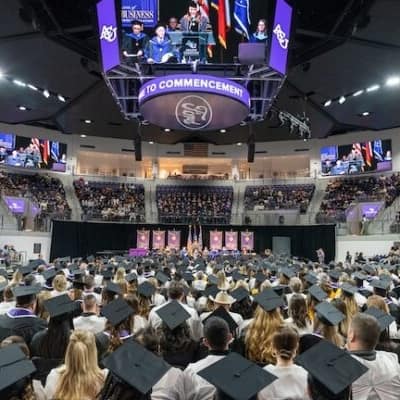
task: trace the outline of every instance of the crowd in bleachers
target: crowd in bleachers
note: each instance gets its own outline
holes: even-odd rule
[[[393,248],[388,256],[352,261],[349,252],[344,263],[320,263],[294,258],[280,258],[267,251],[264,255],[243,255],[239,258],[219,256],[215,261],[204,256],[184,258],[177,253],[159,252],[143,258],[113,257],[109,259],[90,256],[84,259],[61,258],[50,264],[37,259],[22,267],[10,265],[0,272],[0,398],[22,400],[167,400],[268,400],[285,399],[308,400],[398,400],[400,385],[400,306],[399,249]]]
[[[233,187],[217,186],[157,186],[156,194],[159,222],[166,223],[191,223],[195,221],[204,224],[229,224],[230,221],[233,197]]]
[[[115,221],[143,222],[145,218],[145,204],[144,189],[143,185],[113,182],[106,182],[86,181],[82,178],[74,182],[75,193],[81,205],[83,213],[82,218],[86,220],[97,219]]]
[[[42,219],[46,217],[60,219],[71,219],[71,209],[66,199],[65,192],[62,182],[58,179],[44,174],[25,175],[0,172],[0,186],[2,195],[7,195],[28,198],[37,206],[40,211],[37,218]]]
[[[316,187],[312,184],[305,184],[303,185],[293,185],[251,186],[247,186],[245,191],[244,204],[245,210],[253,211],[272,210],[299,209],[300,213],[306,213]]]
[[[381,176],[377,177],[373,176],[361,178],[356,178],[336,179],[329,182],[327,186],[325,195],[320,208],[317,218],[317,223],[328,222],[346,222],[346,210],[353,204],[358,201],[383,201],[386,208],[389,207],[400,193],[400,174],[397,173],[390,176]]]

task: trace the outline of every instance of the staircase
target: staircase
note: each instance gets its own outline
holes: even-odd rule
[[[71,219],[77,221],[81,221],[82,209],[79,201],[76,196],[73,184],[74,177],[70,175],[64,175],[60,176],[56,176],[61,180],[65,191],[66,199],[71,209]]]
[[[234,225],[240,225],[244,223],[242,216],[244,216],[244,196],[245,190],[243,186],[241,184],[241,186],[233,184],[233,198],[231,212],[231,224]]]
[[[325,191],[328,184],[328,180],[324,179],[315,180],[315,190],[311,201],[307,210],[307,214],[300,215],[299,224],[301,225],[316,224],[316,216],[320,208],[323,199],[325,195]]]

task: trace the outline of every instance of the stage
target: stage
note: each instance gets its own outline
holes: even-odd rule
[[[188,235],[188,225],[148,224],[129,224],[125,223],[60,221],[54,220],[52,229],[51,242],[50,260],[59,257],[70,256],[75,257],[91,255],[105,249],[110,250],[128,249],[137,247],[137,230],[144,229],[155,230],[159,229],[171,230],[175,229],[181,231],[181,246],[186,246]],[[209,232],[216,229],[226,231],[233,230],[238,232],[248,230],[254,232],[254,250],[259,253],[268,248],[272,249],[273,237],[280,237],[290,238],[291,255],[316,260],[315,250],[323,247],[327,260],[334,260],[336,244],[335,231],[335,225],[325,225],[287,226],[289,225],[267,226],[235,225],[227,225],[223,227],[214,225],[202,225],[203,245],[209,247]]]

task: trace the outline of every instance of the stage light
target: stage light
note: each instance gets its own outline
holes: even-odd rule
[[[50,96],[50,94],[48,90],[46,89],[42,91],[44,92],[43,93],[44,97],[49,98]]]
[[[170,128],[164,128],[164,132],[168,133],[172,131],[171,130]]]
[[[339,104],[343,104],[346,100],[347,99],[343,96],[341,96],[338,101]]]
[[[93,121],[89,119],[84,119],[84,121],[83,119],[84,123],[89,124],[91,124]]]
[[[65,97],[60,94],[58,94],[57,97],[61,102],[66,102],[66,101]]]
[[[353,97],[355,97],[359,96],[364,93],[364,90],[360,90],[356,91],[354,94],[353,92]]]
[[[372,92],[377,90],[380,89],[380,85],[376,84],[374,85],[373,85],[367,88],[366,91],[368,92]]]
[[[17,107],[19,108],[18,109],[21,111],[26,111],[29,109],[25,106],[21,105]]]
[[[386,86],[392,87],[394,86],[398,86],[400,83],[400,77],[398,76],[391,76],[393,77],[389,77],[386,81]]]
[[[242,146],[242,144],[243,143],[239,142],[238,141],[237,146]]]
[[[324,107],[328,107],[332,104],[332,100],[328,100],[324,103]]]
[[[152,141],[147,142],[151,145],[153,145],[155,143]]]
[[[371,113],[368,111],[366,111],[361,114],[361,115],[365,117],[365,116],[369,116]]]
[[[84,134],[81,134],[80,136],[81,138],[85,138],[88,136]]]
[[[26,87],[26,84],[23,82],[19,80],[15,79],[14,78],[12,82],[16,85],[22,87]]]
[[[27,84],[27,87],[31,89],[31,90],[38,91],[38,88],[35,86],[31,84]]]
[[[220,133],[226,133],[226,129],[220,129]]]
[[[4,74],[1,70],[0,73],[0,79],[4,78]]]

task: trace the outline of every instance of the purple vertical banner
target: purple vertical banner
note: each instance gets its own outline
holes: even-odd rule
[[[149,249],[150,230],[138,230],[137,233],[137,248],[144,249]]]
[[[97,5],[97,12],[98,26],[100,45],[102,63],[103,69],[105,72],[120,64],[120,53],[118,35],[118,26],[116,14],[115,0],[101,0]]]
[[[214,231],[210,231],[210,249],[213,250],[220,250],[222,247],[222,231],[218,231],[216,230]]]
[[[180,231],[172,230],[173,231],[168,231],[168,233],[167,244],[170,249],[179,250],[180,248],[180,241],[181,233]]]
[[[163,249],[165,246],[165,231],[157,230],[153,230],[152,233],[152,248],[155,249]]]
[[[249,250],[253,250],[254,246],[254,232],[244,231],[246,232],[241,232],[241,249],[249,251]]]
[[[236,231],[226,231],[225,234],[225,246],[227,250],[237,250],[238,246],[238,232]]]
[[[287,68],[288,53],[290,41],[292,14],[292,7],[287,4],[284,0],[276,0],[276,4],[274,22],[272,31],[272,35],[270,51],[269,66],[278,72],[284,75],[286,74]]]

